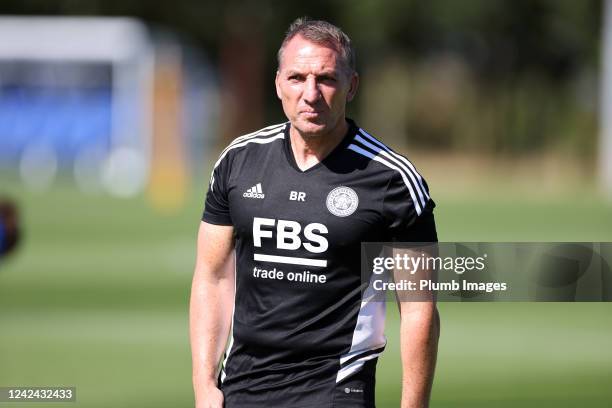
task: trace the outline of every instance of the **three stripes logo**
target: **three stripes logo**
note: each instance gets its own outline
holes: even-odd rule
[[[264,199],[265,195],[262,190],[261,183],[257,183],[256,185],[250,188],[245,192],[243,193],[243,197],[247,198],[251,198]]]

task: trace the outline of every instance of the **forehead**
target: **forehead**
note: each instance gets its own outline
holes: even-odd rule
[[[283,50],[281,60],[281,69],[302,69],[335,70],[340,69],[340,56],[337,50],[329,45],[316,43],[297,35],[288,42]]]

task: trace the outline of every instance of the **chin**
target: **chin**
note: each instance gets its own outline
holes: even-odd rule
[[[329,125],[326,123],[314,123],[306,120],[302,120],[298,119],[293,125],[302,135],[307,136],[313,136],[313,137],[321,135],[329,131]]]

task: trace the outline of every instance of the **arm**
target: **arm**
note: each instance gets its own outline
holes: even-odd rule
[[[399,303],[400,315],[400,341],[402,368],[402,408],[428,408],[436,360],[439,331],[439,317],[435,302],[435,293],[418,289],[414,291],[397,291],[396,295]],[[435,204],[430,198],[419,215],[415,203],[408,195],[407,190],[413,190],[397,174],[389,183],[384,202],[384,209],[389,221],[390,241],[409,243],[436,243],[438,239],[433,211]],[[405,279],[418,285],[422,279],[436,279],[436,271],[422,267],[410,273],[405,270],[395,270],[393,278],[398,282]],[[393,254],[406,255],[412,258],[418,258],[424,251],[430,256],[437,256],[437,244],[424,246],[420,245],[406,247],[405,245],[393,246]],[[428,194],[427,184],[423,181],[421,192]]]
[[[440,322],[436,304],[436,292],[426,289],[419,289],[419,281],[424,280],[436,280],[437,275],[435,270],[422,267],[415,271],[394,270],[394,280],[404,279],[416,283],[417,291],[396,291],[396,297],[398,301],[400,316],[400,346],[402,366],[402,395],[401,408],[428,408],[435,368],[440,327]],[[437,245],[406,249],[395,249],[394,253],[405,254],[412,258],[417,258],[424,253],[433,256],[438,254]]]
[[[218,366],[224,351],[230,330],[234,295],[234,258],[233,227],[214,225],[201,221],[198,236],[196,264],[192,284],[190,304],[190,340],[192,352],[193,376],[196,408],[221,408],[223,404],[223,396],[217,385]]]
[[[425,408],[429,406],[429,401],[437,355],[437,348],[440,328],[439,315],[434,301],[427,302],[400,302],[400,334],[402,367],[403,371],[402,384],[402,393],[401,408]]]

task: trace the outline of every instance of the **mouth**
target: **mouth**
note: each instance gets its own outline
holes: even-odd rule
[[[300,112],[301,115],[307,118],[316,118],[322,115],[323,112],[321,111],[304,111]]]

